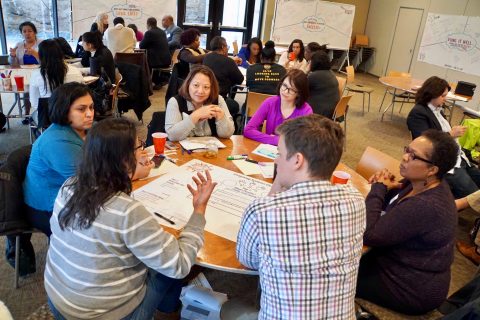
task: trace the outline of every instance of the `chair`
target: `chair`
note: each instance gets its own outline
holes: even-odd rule
[[[247,95],[246,102],[246,111],[244,125],[245,126],[250,118],[253,116],[265,99],[266,99],[272,96],[272,95],[263,94],[249,91]]]
[[[375,90],[372,88],[367,86],[356,84],[354,84],[355,78],[354,66],[348,66],[346,67],[347,73],[346,88],[347,92],[362,93],[362,114],[364,114],[365,104],[365,94],[368,94],[368,113],[370,108],[370,103],[371,93]]]
[[[32,119],[30,123],[30,131],[29,133],[30,141],[31,145],[43,132],[46,129],[50,126],[51,122],[49,118],[48,103],[49,98],[38,98],[37,119],[37,123]]]
[[[116,119],[121,117],[121,113],[118,107],[119,95],[120,85],[123,79],[122,75],[117,70],[116,74],[116,78],[113,92],[112,97],[112,109],[113,115]]]
[[[152,71],[151,78],[153,78],[153,73],[154,71],[158,71],[160,73],[166,73],[171,74],[172,72],[173,67],[178,61],[178,57],[180,50],[181,49],[177,49],[173,52],[170,66],[161,68],[152,68]]]
[[[367,146],[358,163],[355,170],[356,172],[366,179],[368,179],[376,172],[381,170],[385,168],[389,170],[393,174],[397,177],[400,177],[400,173],[399,169],[400,161],[372,147]]]
[[[153,94],[153,88],[151,82],[151,78],[150,69],[148,63],[146,51],[142,49],[138,49],[138,52],[130,53],[124,53],[116,52],[114,59],[116,64],[120,63],[120,62],[133,64],[138,65],[142,67],[145,73],[147,79],[150,84],[148,90],[149,88],[149,95]]]
[[[344,134],[346,139],[347,121],[348,103],[353,95],[348,95],[346,96],[341,97],[335,108],[332,120],[338,122],[344,122]],[[346,140],[344,144],[344,148],[346,151]]]
[[[395,98],[399,98],[404,100],[402,101],[401,102],[401,106],[399,112],[400,114],[404,103],[409,103],[414,102],[414,94],[405,91],[397,93],[396,90],[392,89],[393,88],[386,87],[384,95],[382,99],[382,101],[379,107],[379,113],[381,110],[387,93],[391,95],[392,95],[392,103]],[[394,70],[390,70],[387,74],[388,77],[398,77],[411,78],[411,74],[406,72],[402,72]],[[392,114],[394,106],[392,105]]]
[[[235,42],[234,40],[232,44],[233,46],[233,54],[235,57],[238,53],[239,52],[238,47],[238,43],[235,39]]]
[[[342,77],[336,76],[339,86],[339,97],[342,97],[346,86],[346,79]]]

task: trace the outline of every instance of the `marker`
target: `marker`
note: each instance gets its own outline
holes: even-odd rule
[[[247,159],[249,158],[245,159],[245,161],[253,163],[258,164],[258,161],[251,159]]]
[[[245,159],[247,158],[247,154],[244,154],[240,155],[231,155],[227,157],[227,160],[238,160]]]
[[[154,214],[164,220],[173,225],[175,225],[175,222],[168,218],[156,212],[154,212]]]

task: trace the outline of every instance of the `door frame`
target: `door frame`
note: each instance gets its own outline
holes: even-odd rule
[[[393,31],[393,36],[390,45],[389,53],[387,61],[384,72],[383,72],[385,76],[388,72],[388,68],[390,64],[390,62],[393,46],[395,40],[396,32],[400,16],[401,10],[404,9],[408,9],[419,10],[422,12],[419,27],[421,27],[424,15],[425,8],[421,8],[404,6],[400,6],[398,11],[397,13],[397,17]],[[419,40],[420,28],[418,28],[416,36],[412,54],[408,68],[409,69],[405,72],[410,72],[415,51]]]

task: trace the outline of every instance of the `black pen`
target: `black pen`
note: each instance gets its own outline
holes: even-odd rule
[[[245,159],[245,161],[253,163],[258,164],[258,161],[251,159],[247,159],[249,158]]]
[[[161,213],[154,212],[155,215],[161,218],[169,223],[173,225],[175,225],[175,222],[168,218],[160,214]]]

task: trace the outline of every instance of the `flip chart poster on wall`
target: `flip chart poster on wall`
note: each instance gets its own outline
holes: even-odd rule
[[[90,28],[98,13],[105,12],[109,15],[109,23],[112,24],[115,17],[120,17],[124,18],[126,25],[133,23],[143,32],[146,30],[146,20],[150,17],[156,17],[159,27],[161,27],[161,20],[163,16],[169,14],[173,16],[176,22],[176,1],[168,0],[126,0],[122,1],[102,0],[72,0],[72,9],[73,35],[75,39],[85,32],[90,31]]]
[[[445,15],[433,13],[429,13],[427,19],[418,56],[418,61],[424,62],[435,65],[478,76],[480,76],[480,17],[472,17],[453,15]]]
[[[355,11],[355,6],[341,3],[313,0],[277,0],[276,4],[274,22],[271,39],[277,44],[289,45],[293,39],[299,38],[306,44],[310,42],[317,42],[320,44],[327,44],[329,48],[347,50],[350,46],[353,22]]]

